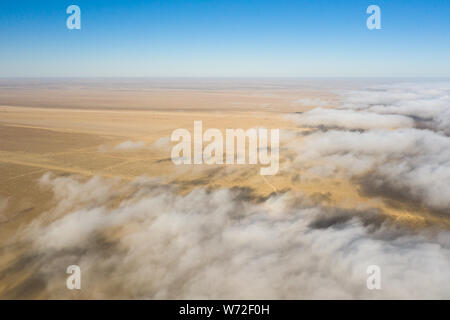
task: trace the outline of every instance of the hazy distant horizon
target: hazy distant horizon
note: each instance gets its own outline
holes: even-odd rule
[[[446,82],[450,81],[450,77],[0,77],[0,90],[3,89],[17,86],[26,87],[43,87],[47,86],[57,87],[79,85],[90,85],[92,89],[96,87],[101,88],[107,85],[111,85],[121,89],[131,88],[138,89],[164,88],[175,89],[207,89],[212,87],[216,89],[255,89],[259,88],[264,89],[284,89],[288,88],[293,89],[311,88],[322,89],[334,89],[350,87],[352,88],[370,85],[396,83],[435,82]]]

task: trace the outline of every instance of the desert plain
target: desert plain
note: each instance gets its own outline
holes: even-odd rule
[[[42,179],[72,178],[83,184],[95,178],[113,182],[116,189],[140,179],[151,179],[157,185],[175,188],[175,193],[182,197],[197,189],[213,192],[224,189],[240,191],[245,202],[258,205],[273,197],[287,193],[300,194],[314,204],[346,210],[374,210],[393,225],[412,230],[419,230],[437,226],[443,230],[449,230],[450,220],[440,211],[396,196],[376,195],[365,192],[353,178],[346,178],[341,175],[303,179],[312,173],[295,165],[289,145],[301,145],[303,140],[313,129],[297,125],[290,117],[314,109],[317,101],[323,109],[336,109],[338,98],[335,91],[309,85],[305,82],[280,86],[269,81],[236,83],[231,80],[224,81],[154,80],[143,81],[73,80],[58,79],[45,81],[16,79],[1,81],[0,92],[0,262],[0,298],[116,298],[141,296],[124,294],[125,289],[114,287],[107,293],[97,288],[90,292],[75,293],[65,290],[63,281],[57,289],[38,276],[42,264],[29,241],[22,240],[20,234],[37,220],[44,226],[56,219],[49,214],[63,201],[55,196],[55,190],[42,184]],[[191,131],[195,120],[201,120],[205,128],[216,128],[222,131],[228,128],[246,129],[259,127],[280,129],[280,172],[273,176],[261,176],[256,165],[187,165],[175,166],[170,157],[171,146],[170,135],[176,128],[185,128]],[[127,190],[103,200],[102,207],[119,208],[135,190]],[[59,218],[75,210],[84,200],[72,199],[73,203],[55,214]],[[104,236],[116,240],[131,230],[123,230]],[[180,297],[175,294],[162,294],[161,297]],[[229,297],[228,293],[219,293],[215,297]],[[65,274],[63,269],[57,279],[64,279]],[[181,297],[198,297],[187,294]]]

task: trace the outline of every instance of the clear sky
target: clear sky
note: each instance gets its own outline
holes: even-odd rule
[[[390,0],[386,1],[334,0],[285,1],[281,0],[217,0],[213,1],[177,0],[142,1],[128,0],[81,0],[63,1],[15,0],[0,2],[0,77],[92,76],[97,77],[153,76],[278,77],[392,77],[450,77],[450,0]],[[66,7],[76,3],[81,9],[82,30],[68,30],[66,26]],[[368,30],[366,26],[366,9],[371,3],[381,7],[381,30]]]

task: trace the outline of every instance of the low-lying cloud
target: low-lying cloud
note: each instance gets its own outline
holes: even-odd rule
[[[30,256],[24,256],[30,267],[36,269],[47,297],[60,298],[68,295],[63,271],[69,264],[77,264],[82,268],[83,286],[79,297],[91,298],[209,299],[228,298],[298,299],[305,298],[450,298],[450,287],[443,285],[450,282],[450,238],[448,233],[431,231],[420,234],[400,228],[374,210],[347,210],[325,207],[312,202],[300,194],[286,193],[274,195],[259,203],[247,200],[246,191],[225,189],[213,191],[197,189],[186,195],[179,195],[171,186],[162,186],[155,181],[141,179],[114,189],[121,200],[114,208],[107,205],[104,200],[111,197],[109,180],[97,178],[84,182],[72,177],[55,177],[47,174],[40,182],[45,186],[52,189],[58,202],[58,208],[65,208],[66,214],[50,212],[48,221],[36,221],[25,230],[20,240],[31,244]],[[382,291],[371,291],[366,288],[366,268],[373,264],[380,265],[383,274]],[[67,199],[65,190],[71,190],[72,197]],[[94,185],[97,193],[94,197],[90,194]],[[7,294],[14,296],[14,288]]]
[[[359,112],[351,110],[326,109],[320,108],[316,108],[312,110],[299,115],[291,116],[292,120],[300,126],[305,127],[316,127],[353,129],[357,130],[360,129],[364,130],[371,129],[387,128],[410,127],[414,126],[414,121],[409,117],[397,115],[388,115],[376,114],[368,112]]]
[[[403,83],[386,85],[382,85],[366,88],[365,90],[347,91],[342,93],[343,97],[342,109],[348,109],[364,111],[380,114],[394,114],[407,116],[415,120],[419,124],[425,125],[432,130],[450,134],[450,82],[431,82],[429,83]]]
[[[27,274],[19,276],[20,282],[0,294],[9,298],[37,297],[52,298],[74,297],[65,287],[66,269],[70,264],[80,265],[82,272],[82,288],[76,298],[211,299],[371,299],[375,298],[396,299],[450,299],[450,233],[446,226],[438,224],[416,228],[400,223],[377,208],[362,204],[352,209],[345,209],[293,190],[276,191],[269,196],[255,197],[250,188],[209,189],[208,180],[238,169],[226,167],[207,176],[204,188],[190,188],[187,194],[180,192],[175,184],[165,184],[157,180],[140,178],[131,182],[95,177],[87,180],[74,176],[55,176],[47,173],[40,180],[41,187],[53,191],[54,206],[21,230],[10,242],[21,246],[20,255],[5,268],[0,268],[0,279],[27,267]],[[383,201],[393,199],[448,220],[450,211],[450,111],[448,83],[419,84],[413,83],[369,87],[362,90],[342,92],[341,103],[332,109],[321,108],[328,105],[315,102],[316,109],[290,116],[299,130],[283,130],[280,156],[285,158],[280,176],[302,175],[302,179],[340,178],[351,182],[363,196]],[[370,264],[381,267],[381,290],[368,290],[366,286],[367,268]],[[167,140],[159,140],[152,147],[167,148]],[[126,143],[123,150],[135,145]]]
[[[141,141],[127,141],[123,142],[114,147],[115,150],[136,150],[145,148],[145,143]]]
[[[290,144],[291,149],[296,151],[297,155],[294,162],[297,166],[315,173],[322,177],[340,175],[357,180],[364,181],[363,189],[372,191],[382,196],[392,195],[399,196],[406,202],[413,202],[430,209],[446,214],[450,214],[450,139],[447,135],[450,107],[449,93],[450,85],[440,83],[433,86],[428,84],[400,85],[382,86],[354,92],[345,92],[342,107],[333,110],[317,109],[296,116],[295,120],[299,125],[316,128],[299,143],[295,141]],[[361,128],[362,132],[352,130]]]
[[[324,107],[332,105],[333,103],[327,100],[322,99],[318,98],[304,98],[296,100],[292,103],[295,105],[299,105],[307,107]]]

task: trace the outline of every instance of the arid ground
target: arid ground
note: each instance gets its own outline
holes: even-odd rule
[[[254,82],[168,80],[135,82],[99,80],[18,80],[0,82],[0,298],[238,298],[352,298],[429,296],[421,290],[427,283],[427,271],[434,270],[430,282],[441,287],[430,291],[432,297],[449,297],[448,277],[439,272],[449,264],[448,234],[450,226],[447,203],[431,195],[424,197],[413,187],[434,188],[421,180],[399,187],[378,169],[390,160],[401,168],[415,165],[390,155],[395,149],[358,152],[346,149],[373,131],[388,135],[405,130],[437,132],[423,127],[414,116],[410,123],[397,118],[382,120],[380,127],[351,124],[344,117],[341,124],[324,118],[324,125],[303,125],[312,118],[301,118],[313,109],[327,110],[339,109],[343,98],[327,84],[311,86],[306,80],[300,83]],[[170,135],[177,127],[192,130],[194,120],[202,120],[204,128],[280,128],[280,171],[275,176],[261,176],[256,165],[174,165],[170,157],[171,147]],[[183,207],[195,204],[215,216],[217,208],[233,200],[237,204],[223,215],[243,215],[239,222],[224,220],[221,239],[211,239],[212,235],[197,239],[203,227],[188,225],[197,218],[182,222],[174,218],[158,229],[154,224],[143,226],[165,214],[170,217],[177,207],[160,209],[157,204],[144,204],[144,215],[112,224],[109,219],[84,222],[82,217],[67,221],[72,214],[95,215],[88,210],[106,210],[105,215],[128,215],[124,208],[144,200],[168,194]],[[381,250],[369,256],[376,259],[357,258],[362,267],[371,264],[387,264],[391,258],[397,271],[386,271],[386,275],[396,279],[391,289],[388,282],[383,293],[372,293],[365,288],[365,270],[359,274],[352,261],[353,250],[370,253],[372,244]],[[353,223],[363,230],[356,239],[367,237],[366,250],[354,240],[355,248],[323,252],[348,225]],[[307,230],[293,232],[299,222],[290,212],[297,210],[316,210],[305,223],[325,234],[301,246],[296,246],[297,235],[311,236]],[[236,223],[250,226],[242,231],[235,230],[234,238],[249,237],[250,242],[279,243],[271,252],[259,248],[239,250],[225,235]],[[427,265],[413,272],[420,274],[416,291],[396,285],[407,281],[408,275],[402,276],[405,267],[427,255],[438,262],[433,267]],[[70,264],[80,265],[85,274],[82,291],[70,291],[65,288],[65,268]],[[323,272],[329,256],[339,255],[333,282],[323,275],[304,286],[308,273]],[[275,220],[260,231],[258,220],[247,220],[246,216],[261,211]],[[96,227],[89,235],[76,231],[70,241],[65,238],[78,223],[89,225],[82,230]],[[173,233],[189,233],[180,247],[164,237]],[[219,204],[209,203],[223,190],[234,194]],[[319,261],[310,265],[293,261],[314,246],[315,252],[299,260]],[[342,149],[331,154],[320,151],[325,141]],[[293,269],[274,268],[265,259],[287,266],[297,265],[300,278]],[[201,253],[215,248],[226,251],[225,256]],[[410,181],[397,168],[389,174],[399,174],[397,181]],[[338,284],[339,272],[351,282],[348,286]],[[227,266],[226,259],[242,259],[243,267],[238,263]],[[189,261],[201,261],[201,265],[193,264],[185,269],[183,257]],[[399,136],[398,145],[414,146]],[[419,246],[427,244],[435,249],[430,253]],[[235,268],[244,274],[226,277]],[[248,279],[247,289],[240,291],[243,279]],[[353,134],[363,135],[355,142],[350,139]],[[405,150],[406,157],[415,157],[415,153]],[[359,163],[370,156],[377,160]],[[192,198],[195,192],[205,192],[201,196]],[[292,238],[281,240],[286,235],[292,231]],[[444,157],[436,163],[446,166]],[[335,132],[336,138],[322,136]],[[362,279],[360,289],[355,279]],[[396,246],[404,250],[395,254]],[[252,274],[261,278],[245,278]],[[319,152],[310,152],[316,145]],[[340,137],[345,133],[348,141]]]

